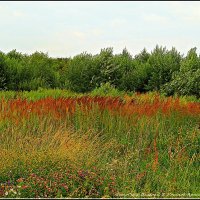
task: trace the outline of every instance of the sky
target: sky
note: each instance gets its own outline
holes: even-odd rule
[[[168,50],[175,46],[179,52],[185,54],[193,47],[197,47],[198,53],[200,48],[200,2],[196,1],[179,1],[175,2],[171,1],[163,1],[158,2],[154,1],[149,2],[141,1],[78,1],[45,1],[41,2],[37,1],[29,1],[25,2],[21,1],[0,1],[0,50],[6,53],[14,49],[20,52],[30,54],[36,51],[42,51],[52,57],[70,57],[85,52],[95,54],[99,53],[102,48],[113,47],[114,53],[120,53],[125,47],[133,55],[138,54],[145,47],[149,52],[154,49],[157,44],[167,47]]]

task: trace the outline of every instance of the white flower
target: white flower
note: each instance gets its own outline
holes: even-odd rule
[[[6,197],[8,194],[7,190],[5,193]]]

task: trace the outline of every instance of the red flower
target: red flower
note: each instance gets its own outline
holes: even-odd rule
[[[29,187],[27,185],[23,185],[22,188],[23,189],[25,189]]]

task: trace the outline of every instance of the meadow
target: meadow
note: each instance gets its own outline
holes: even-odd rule
[[[0,198],[30,198],[49,197],[53,198],[68,197],[93,198],[103,198],[148,197],[152,195],[159,197],[200,197],[199,151],[200,131],[200,101],[195,97],[178,97],[174,96],[166,97],[156,92],[151,92],[142,94],[136,93],[115,92],[114,90],[109,93],[103,93],[96,91],[89,93],[79,94],[65,90],[49,90],[29,91],[28,92],[0,91]]]

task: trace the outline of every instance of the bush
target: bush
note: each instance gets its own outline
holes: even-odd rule
[[[92,96],[119,96],[123,95],[123,92],[121,92],[118,90],[108,82],[108,83],[103,84],[102,83],[100,87],[94,89],[90,94]]]
[[[168,95],[178,94],[179,95],[195,95],[198,99],[200,96],[200,69],[196,70],[198,71],[179,72],[176,74],[174,74],[174,77],[172,81],[166,84],[162,87],[161,91],[167,94]]]

